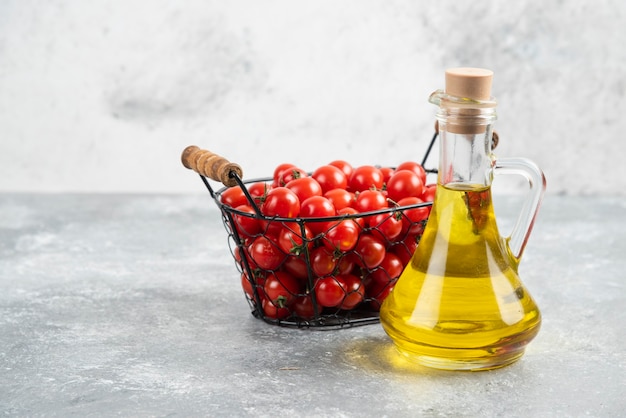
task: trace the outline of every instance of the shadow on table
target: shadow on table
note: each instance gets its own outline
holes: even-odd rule
[[[413,376],[418,375],[434,377],[439,376],[450,376],[461,372],[442,371],[425,367],[409,360],[398,351],[393,343],[387,337],[367,337],[367,338],[354,341],[345,347],[344,354],[345,361],[356,367],[374,372],[379,372],[409,375]]]

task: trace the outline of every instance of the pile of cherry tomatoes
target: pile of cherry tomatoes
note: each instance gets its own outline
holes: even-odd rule
[[[230,215],[230,227],[237,242],[234,255],[242,270],[241,281],[244,291],[260,316],[274,320],[311,321],[325,315],[341,315],[358,309],[376,312],[408,262],[419,241],[434,198],[435,186],[426,184],[426,171],[417,162],[405,162],[393,168],[366,165],[354,167],[346,161],[338,160],[308,172],[292,164],[281,164],[275,168],[272,179],[245,184],[254,205],[239,186],[224,189],[219,196],[222,205]]]

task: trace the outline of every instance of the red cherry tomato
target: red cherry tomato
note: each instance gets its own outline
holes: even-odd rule
[[[322,196],[313,196],[303,201],[300,207],[300,217],[305,218],[323,218],[335,215],[335,208],[329,200]],[[325,231],[328,227],[328,222],[324,221],[307,221],[307,224],[315,236]]]
[[[248,252],[250,257],[257,266],[263,269],[270,270],[274,270],[279,267],[286,257],[286,254],[279,248],[277,244],[265,236],[262,235],[255,238],[248,247]]]
[[[420,235],[410,234],[402,241],[398,242],[391,247],[390,246],[390,251],[397,255],[400,259],[402,264],[405,266],[409,263],[418,244]]]
[[[266,279],[264,284],[263,289],[268,299],[275,305],[279,307],[284,307],[289,305],[300,294],[302,289],[300,282],[288,273],[277,271],[269,274]]]
[[[278,234],[278,244],[281,250],[287,254],[298,255],[302,253],[305,247],[312,249],[313,247],[313,240],[314,236],[310,229],[306,224],[301,227],[296,221],[292,223],[285,223]],[[304,229],[304,236],[303,233],[302,229]]]
[[[326,217],[335,215],[335,209],[331,202],[326,198],[322,196],[314,196],[310,198],[305,200],[301,205],[300,216],[303,218],[315,218]]]
[[[367,220],[371,229],[370,233],[384,242],[393,242],[401,234],[403,225],[402,220],[402,214],[399,212],[393,212],[389,213],[383,213],[372,216]]]
[[[245,237],[252,237],[260,233],[262,228],[261,223],[257,216],[255,210],[247,204],[245,205],[241,205],[236,208],[236,210],[245,213],[249,214],[252,216],[247,216],[239,214],[234,214],[235,225],[239,234]]]
[[[372,287],[367,289],[367,296],[371,299],[370,306],[376,311],[380,310],[380,308],[383,302],[389,295],[392,292],[396,282],[389,283],[384,285],[376,282],[374,282]]]
[[[431,206],[424,206],[415,208],[403,210],[403,231],[407,232],[410,234],[415,234],[423,232],[423,226],[421,222],[428,219],[430,212]],[[406,197],[397,202],[399,206],[408,206],[423,203],[422,199],[415,197]]]
[[[412,161],[407,161],[402,163],[396,167],[396,171],[404,170],[408,170],[412,171],[418,175],[422,181],[422,184],[425,184],[427,176],[426,172],[422,165],[416,162]]]
[[[358,255],[357,259],[357,263],[371,270],[381,264],[385,256],[386,252],[384,243],[380,239],[368,234],[362,234],[360,237],[355,247],[355,251]]]
[[[351,219],[356,222],[358,226],[363,230],[366,226],[365,218],[359,215],[361,213],[352,207],[347,207],[337,211],[338,216],[339,215],[357,215],[355,216],[351,216],[350,220]]]
[[[296,194],[300,202],[302,202],[308,198],[314,196],[322,196],[322,188],[318,182],[314,178],[310,177],[300,177],[289,182],[284,186]]]
[[[384,184],[386,184],[394,173],[395,173],[396,170],[394,168],[388,167],[381,167],[380,170],[383,175],[383,180]]]
[[[409,235],[405,238],[403,242],[404,242],[408,251],[411,255],[412,256],[416,249],[419,244],[420,239],[421,235],[416,234],[414,235]]]
[[[273,174],[273,185],[278,186],[279,186],[279,181],[283,174],[284,173],[290,169],[297,166],[291,163],[283,163],[276,166],[276,167]]]
[[[380,190],[383,186],[383,175],[379,168],[368,165],[356,167],[349,179],[349,190],[355,192],[359,192],[370,189]]]
[[[253,285],[251,281],[245,273],[244,272],[241,276],[241,284],[243,289],[245,293],[249,299],[254,299],[254,294]]]
[[[261,233],[275,241],[277,240],[279,232],[282,228],[282,222],[269,220],[271,221],[260,220],[262,232]]]
[[[322,277],[330,274],[334,272],[337,266],[338,261],[333,252],[328,249],[324,246],[320,246],[312,250],[310,254],[310,261],[311,267],[313,271],[317,277]]]
[[[331,162],[327,165],[331,165],[334,166],[338,168],[345,174],[347,179],[349,180],[354,170],[353,166],[349,163],[347,161],[341,160],[336,160]]]
[[[348,180],[346,174],[338,167],[331,165],[326,165],[318,168],[312,173],[312,177],[319,183],[324,193],[334,189],[345,189],[348,184]]]
[[[298,279],[302,282],[308,280],[308,268],[305,260],[302,255],[298,256],[291,255],[287,256],[282,266],[286,272],[290,273],[293,276]]]
[[[354,248],[358,240],[359,236],[360,228],[356,222],[350,219],[346,219],[337,222],[328,229],[323,238],[323,244],[332,251],[346,252]]]
[[[278,306],[273,303],[267,299],[262,299],[262,309],[265,317],[272,319],[284,319],[288,317],[291,313],[289,308],[282,306]]]
[[[354,207],[357,211],[362,213],[367,212],[379,210],[388,207],[387,200],[385,196],[381,191],[377,190],[364,190],[357,195]]]
[[[246,197],[240,186],[235,186],[225,189],[220,196],[220,201],[224,204],[229,206],[233,208],[246,204],[250,203]]]
[[[395,202],[397,202],[406,197],[420,197],[424,191],[424,184],[420,177],[415,172],[408,170],[397,170],[387,183],[387,189],[388,197]]]
[[[277,183],[273,183],[274,186],[284,186],[294,179],[302,178],[308,176],[308,173],[304,170],[298,167],[291,167],[283,172],[278,179]]]
[[[313,301],[311,294],[305,294],[297,297],[292,304],[291,308],[298,317],[302,319],[309,320],[314,318],[316,314],[316,310],[318,313],[321,309],[318,304],[317,308]]]
[[[349,310],[353,309],[363,301],[365,297],[365,287],[362,282],[360,278],[354,275],[349,274],[340,276],[344,280],[346,288],[345,288],[347,294],[339,306],[341,309]]]
[[[261,209],[264,215],[271,217],[279,217],[292,218],[297,216],[300,211],[300,201],[295,193],[285,187],[276,187],[269,191]]]
[[[320,279],[316,282],[314,290],[317,302],[323,307],[336,307],[341,304],[346,295],[346,285],[344,280],[339,276],[329,276]]]
[[[271,188],[271,184],[263,182],[256,182],[247,187],[250,194],[254,200],[257,205],[261,204],[264,201],[267,194]]]
[[[388,249],[388,253],[392,253],[396,255],[400,260],[403,266],[406,266],[410,261],[412,257],[412,254],[403,241],[401,241],[394,244]]]
[[[383,260],[377,268],[372,271],[369,275],[376,282],[383,284],[387,284],[398,279],[404,270],[404,265],[399,256],[392,252],[387,252]]]
[[[350,274],[355,270],[356,264],[354,260],[354,256],[354,253],[344,254],[338,261],[336,273],[340,275]]]
[[[248,249],[244,250],[240,247],[236,247],[234,251],[234,257],[237,263],[241,266],[242,270],[245,270],[245,264],[241,254],[245,255],[245,260],[250,268],[251,271],[258,269],[258,265],[251,259]]]
[[[433,202],[435,197],[437,186],[436,184],[425,185],[424,191],[421,198],[425,201],[432,202]]]
[[[354,203],[356,199],[354,194],[345,189],[337,188],[328,191],[323,195],[331,202],[337,211],[350,206]]]

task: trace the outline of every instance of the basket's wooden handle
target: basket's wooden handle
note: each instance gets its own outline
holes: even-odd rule
[[[181,156],[182,163],[185,167],[213,180],[218,181],[229,187],[237,185],[235,178],[231,176],[231,172],[236,173],[241,179],[243,175],[243,170],[238,164],[232,163],[226,159],[210,151],[201,149],[194,144],[185,148]]]

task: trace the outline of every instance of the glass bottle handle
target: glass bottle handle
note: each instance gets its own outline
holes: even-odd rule
[[[534,224],[537,212],[541,204],[546,186],[546,180],[544,174],[538,166],[533,162],[524,158],[504,158],[496,160],[494,170],[494,175],[507,174],[521,175],[526,178],[530,187],[528,194],[516,223],[510,235],[505,238],[511,255],[517,265],[521,258]]]

